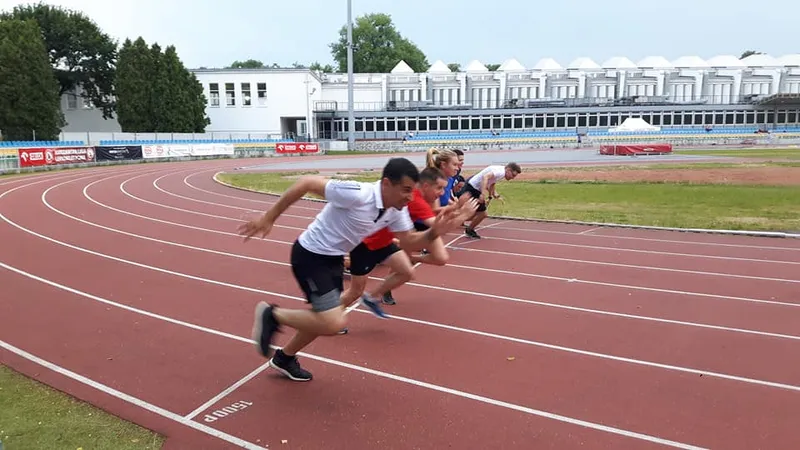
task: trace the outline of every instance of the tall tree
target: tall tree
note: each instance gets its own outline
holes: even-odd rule
[[[162,52],[161,46],[154,43],[151,47],[140,37],[135,41],[126,40],[120,51],[116,82],[119,122],[124,132],[202,133],[210,122],[205,113],[206,101],[202,85],[193,73],[187,70],[181,61],[174,46],[169,46]]]
[[[261,61],[253,59],[249,59],[245,61],[235,61],[227,68],[238,69],[247,69],[264,68],[265,66]]]
[[[50,60],[50,65],[60,85],[60,96],[79,88],[94,106],[102,110],[104,119],[114,118],[114,77],[117,52],[117,43],[106,34],[90,19],[82,13],[41,3],[17,6],[10,12],[0,14],[0,20],[18,19],[23,20],[33,19],[37,22],[41,31]]]
[[[389,15],[380,13],[372,13],[357,18],[353,27],[353,68],[356,73],[386,73],[392,70],[402,59],[416,72],[426,72],[430,66],[425,54],[412,42],[400,34],[395,27]],[[343,26],[339,33],[339,40],[329,45],[334,60],[339,66],[339,72],[347,72],[347,27]]]
[[[0,131],[6,140],[33,140],[34,136],[38,140],[56,140],[65,122],[60,107],[61,99],[59,85],[52,71],[46,48],[37,23],[31,20],[26,21],[5,19],[0,21]]]
[[[334,68],[332,65],[328,64],[323,65],[317,61],[316,61],[309,66],[309,70],[316,71],[326,73],[332,73],[334,72]]]
[[[153,83],[153,58],[145,41],[140,37],[133,42],[128,39],[124,42],[119,52],[115,82],[115,87],[117,98],[116,112],[121,129],[125,132],[150,132],[153,128],[153,122],[151,94]]]

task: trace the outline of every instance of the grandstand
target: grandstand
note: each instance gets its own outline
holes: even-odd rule
[[[453,72],[441,61],[436,61],[426,73],[415,73],[401,60],[389,74],[354,74],[355,137],[364,148],[374,148],[390,140],[395,149],[435,145],[509,145],[560,146],[609,142],[664,140],[677,144],[787,141],[800,138],[800,55],[771,56],[757,53],[741,60],[728,54],[706,59],[689,55],[672,61],[654,55],[636,62],[619,56],[599,64],[588,58],[579,58],[565,65],[546,57],[529,69],[513,58],[505,62],[494,72],[478,61],[471,61],[462,72]],[[193,71],[204,87],[211,124],[204,135],[123,134],[115,120],[105,120],[90,105],[75,100],[78,92],[66,93],[62,105],[68,124],[60,140],[85,145],[152,145],[168,143],[229,143],[266,146],[292,141],[334,141],[347,139],[347,74],[325,74],[302,69],[198,69]],[[641,119],[658,131],[612,132],[628,118]]]

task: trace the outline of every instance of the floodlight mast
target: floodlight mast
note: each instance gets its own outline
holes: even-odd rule
[[[347,0],[347,52],[348,90],[348,150],[355,150],[355,136],[354,131],[355,127],[354,112],[354,98],[353,85],[354,81],[353,68],[353,41],[352,4],[352,0]]]

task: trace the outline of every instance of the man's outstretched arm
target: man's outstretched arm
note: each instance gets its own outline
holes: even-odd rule
[[[316,194],[324,199],[325,195],[326,186],[329,180],[323,177],[317,176],[303,176],[297,180],[294,184],[282,194],[278,201],[257,220],[250,221],[239,227],[239,233],[245,236],[245,242],[256,234],[260,233],[262,237],[266,236],[271,230],[273,224],[286,210],[290,206],[298,201],[304,196],[309,193]]]

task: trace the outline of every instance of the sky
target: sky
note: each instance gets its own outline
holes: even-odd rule
[[[757,2],[734,0],[568,0],[547,2],[524,0],[489,1],[471,0],[352,0],[353,18],[372,12],[389,14],[399,32],[420,47],[431,63],[439,59],[447,63],[455,62],[464,67],[474,58],[487,65],[515,57],[523,66],[532,67],[541,58],[550,57],[565,65],[577,57],[589,57],[600,63],[613,56],[627,56],[635,62],[647,56],[656,55],[672,60],[681,56],[696,55],[706,59],[719,54],[739,55],[746,50],[756,50],[776,56],[800,52],[800,41],[794,32],[800,12],[798,0],[761,0]],[[297,0],[285,1],[255,0],[49,0],[44,2],[82,11],[96,22],[102,30],[120,42],[142,36],[149,44],[174,45],[186,68],[224,67],[237,60],[257,59],[267,64],[290,65],[295,62],[307,65],[315,61],[333,63],[328,45],[338,39],[338,31],[347,21],[347,0]],[[0,0],[0,10],[8,10],[29,0]]]

